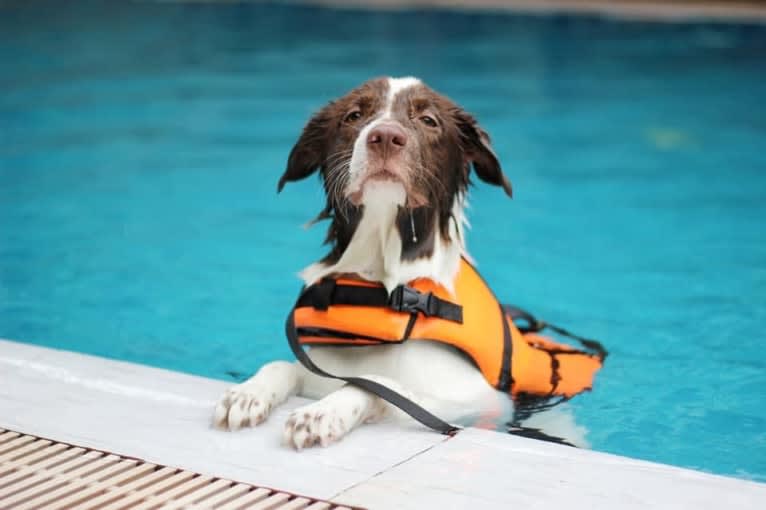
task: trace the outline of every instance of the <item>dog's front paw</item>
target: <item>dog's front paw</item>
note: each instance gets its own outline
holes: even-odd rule
[[[353,417],[345,416],[341,409],[321,401],[299,408],[291,413],[285,425],[283,433],[283,443],[298,450],[316,445],[327,446],[345,436],[353,425]]]
[[[220,429],[236,430],[249,426],[256,426],[266,420],[277,400],[277,394],[265,385],[255,382],[241,384],[230,388],[221,398],[216,407],[214,414],[214,425]]]

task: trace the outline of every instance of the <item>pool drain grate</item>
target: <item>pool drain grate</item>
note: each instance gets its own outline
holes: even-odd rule
[[[141,460],[58,442],[0,428],[0,509],[7,510],[118,510],[123,509],[140,510],[161,509],[208,510],[350,510],[350,507],[270,489],[150,463]]]

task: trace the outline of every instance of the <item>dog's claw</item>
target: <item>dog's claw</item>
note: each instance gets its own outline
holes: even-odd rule
[[[215,408],[213,420],[214,426],[221,429],[234,431],[249,426],[256,426],[264,422],[268,416],[273,406],[272,398],[264,398],[263,393],[256,384],[242,384],[229,389],[222,397]]]
[[[318,445],[325,447],[331,444],[346,435],[349,430],[343,418],[337,413],[323,408],[322,403],[318,402],[292,412],[286,423],[283,433],[283,443],[299,451],[304,448]]]

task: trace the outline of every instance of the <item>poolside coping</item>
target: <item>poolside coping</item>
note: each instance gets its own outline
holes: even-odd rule
[[[636,508],[679,509],[761,508],[766,498],[766,484],[748,481],[471,428],[450,439],[414,425],[382,424],[361,427],[336,445],[326,448],[313,448],[298,452],[280,445],[281,427],[289,411],[307,401],[294,397],[261,427],[232,433],[212,429],[210,422],[213,404],[229,383],[135,364],[0,340],[0,428],[188,471],[204,476],[224,479],[351,506],[371,508],[505,508],[632,509]]]

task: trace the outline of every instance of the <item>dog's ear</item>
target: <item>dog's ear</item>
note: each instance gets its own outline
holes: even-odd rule
[[[312,117],[304,128],[300,137],[289,154],[286,170],[278,182],[277,192],[281,192],[286,182],[304,179],[319,169],[326,157],[326,147],[329,134],[330,120],[330,104]]]
[[[461,110],[456,113],[456,119],[460,134],[463,149],[467,162],[471,163],[477,176],[485,182],[502,187],[508,196],[512,198],[512,187],[510,182],[503,172],[497,157],[492,148],[489,136],[478,124],[470,114]]]

